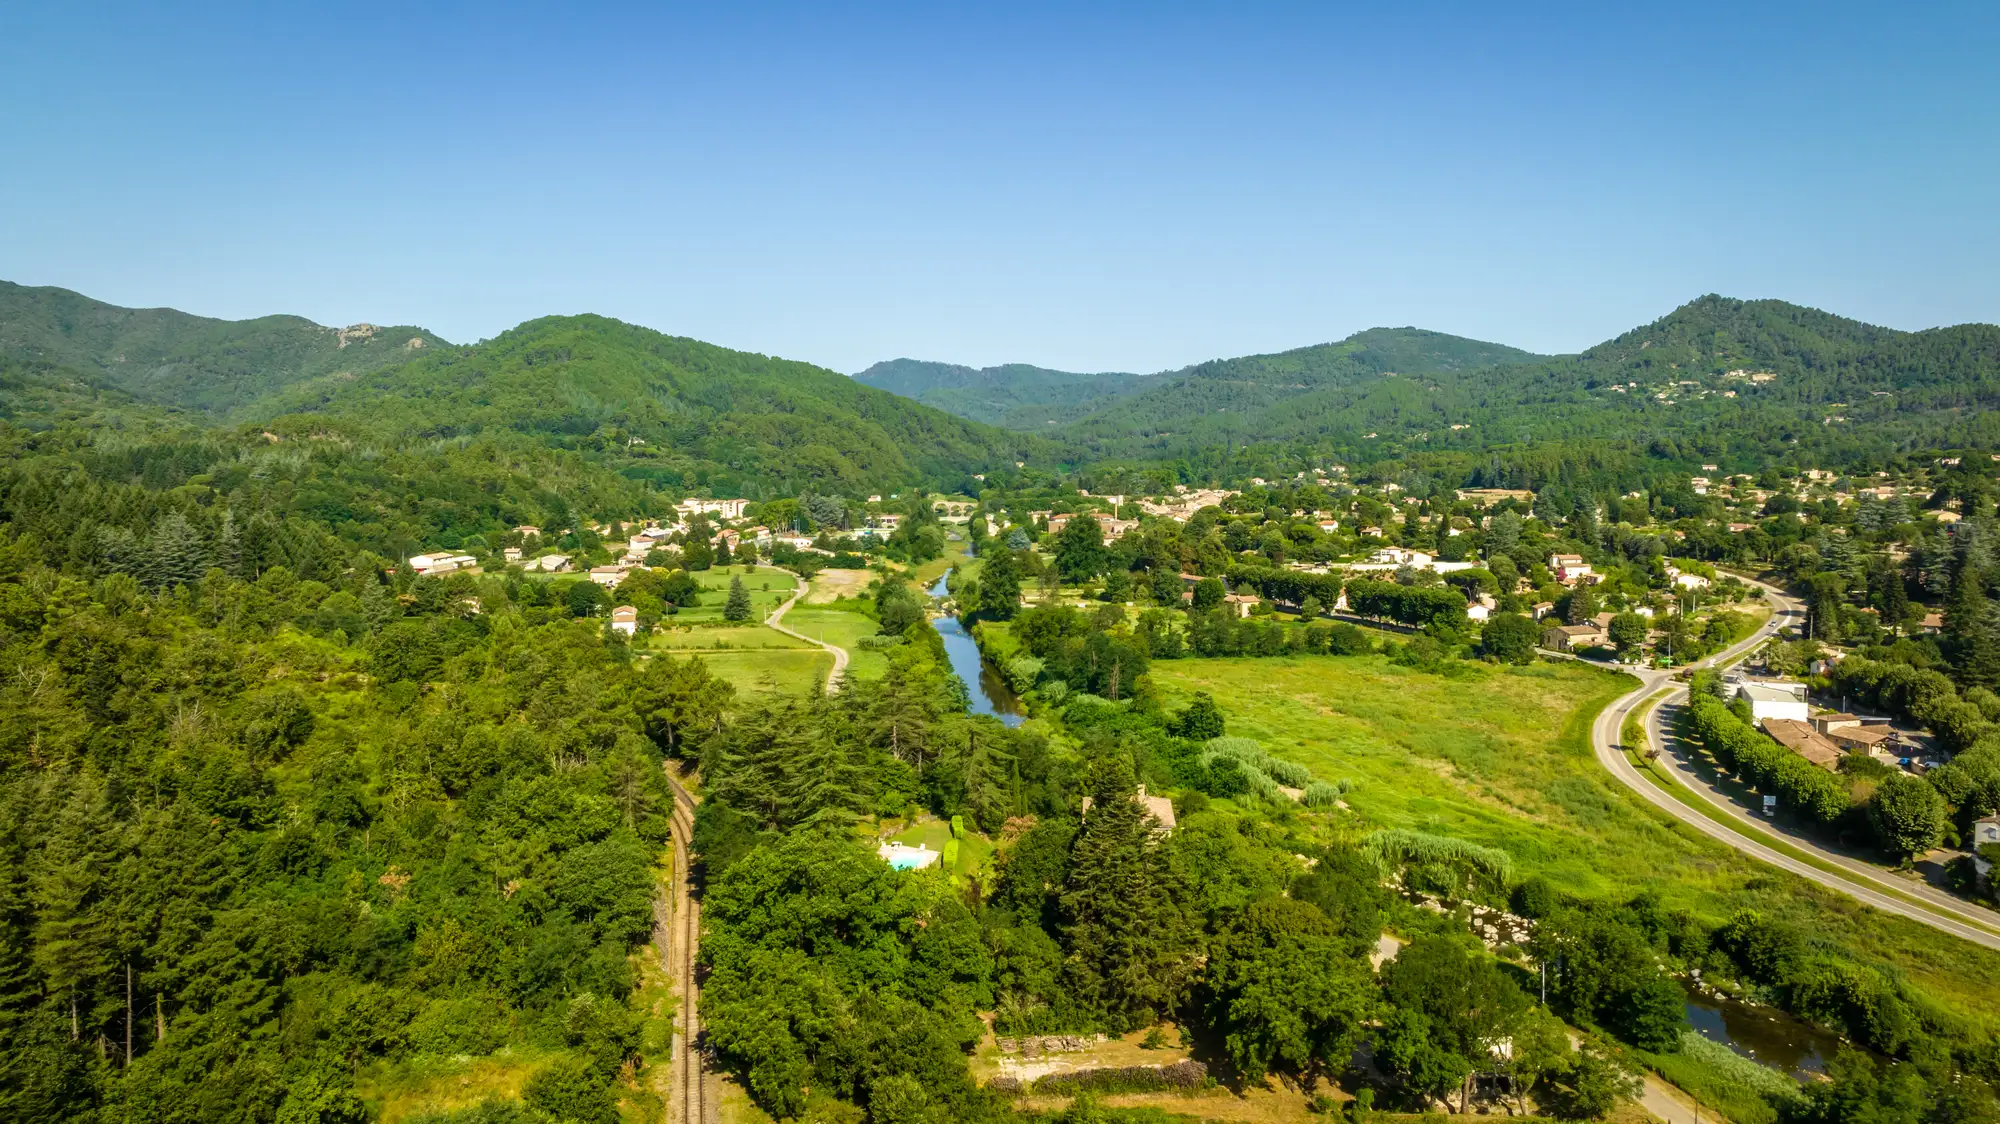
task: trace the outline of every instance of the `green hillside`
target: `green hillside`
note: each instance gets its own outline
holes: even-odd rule
[[[1355,410],[1401,413],[1426,395],[1415,376],[1440,376],[1539,358],[1519,349],[1413,328],[1379,328],[1362,332],[1341,341],[1272,354],[1211,361],[1178,372],[1140,393],[1108,403],[1065,429],[1065,435],[1101,455],[1134,456],[1214,445],[1231,445],[1353,430],[1363,424]]]
[[[308,378],[365,372],[404,362],[421,349],[449,345],[420,327],[358,325],[348,329],[329,328],[295,316],[268,316],[242,322],[211,319],[168,309],[132,309],[107,304],[65,289],[23,286],[0,281],[0,356],[78,371],[144,401],[219,414]]]
[[[789,495],[805,489],[859,492],[930,480],[950,480],[1046,455],[1047,443],[969,422],[808,364],[727,349],[589,315],[535,319],[477,346],[426,353],[397,368],[302,383],[258,404],[251,413],[281,431],[310,431],[331,422],[375,438],[406,441],[514,433],[590,455],[632,476],[674,487],[748,488]]]
[[[1804,449],[1838,459],[1911,442],[1948,445],[1990,443],[2000,434],[1990,409],[2000,402],[2000,328],[1974,324],[1909,333],[1877,327],[1778,301],[1741,301],[1709,295],[1579,355],[1481,362],[1472,348],[1436,348],[1426,370],[1396,354],[1425,359],[1425,348],[1408,340],[1355,348],[1370,333],[1331,347],[1212,363],[1153,391],[1107,405],[1060,433],[1079,458],[1161,459],[1250,444],[1305,446],[1370,462],[1447,450],[1472,452],[1539,442],[1617,441],[1665,455],[1728,456],[1750,464]]]
[[[1120,372],[1076,373],[1014,363],[984,368],[904,358],[878,363],[853,376],[856,380],[966,418],[1001,427],[1031,431],[1078,418],[1108,400],[1136,393],[1156,384],[1157,378]]]

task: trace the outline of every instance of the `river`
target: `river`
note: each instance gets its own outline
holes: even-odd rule
[[[955,616],[940,616],[931,618],[931,625],[941,636],[951,668],[968,687],[972,713],[995,716],[1007,727],[1019,726],[1025,717],[1019,700],[999,674],[984,661],[975,641]],[[948,596],[947,575],[939,578],[928,591],[934,598],[943,599]]]
[[[1755,1007],[1708,995],[1690,995],[1685,1007],[1688,1020],[1698,1034],[1729,1047],[1732,1051],[1800,1080],[1824,1072],[1827,1063],[1841,1046],[1841,1040],[1835,1035],[1799,1021],[1775,1009]]]

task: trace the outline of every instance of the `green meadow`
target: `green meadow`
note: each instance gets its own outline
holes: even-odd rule
[[[1448,677],[1394,665],[1385,655],[1158,661],[1151,670],[1169,706],[1182,705],[1196,689],[1210,691],[1227,716],[1229,733],[1257,738],[1274,754],[1303,763],[1322,779],[1358,782],[1345,801],[1368,827],[1406,827],[1442,833],[1507,850],[1523,876],[1539,873],[1574,895],[1619,898],[1652,889],[1667,903],[1719,923],[1745,907],[1788,922],[1849,955],[1889,966],[1962,1010],[1983,1017],[2000,982],[2000,954],[1887,914],[1745,857],[1672,821],[1625,789],[1598,766],[1589,743],[1590,724],[1602,707],[1634,686],[1630,677],[1568,661],[1513,668],[1467,665],[1467,676]]]

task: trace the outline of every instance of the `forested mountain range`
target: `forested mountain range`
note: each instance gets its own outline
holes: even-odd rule
[[[903,358],[877,363],[853,377],[858,381],[970,419],[1007,428],[1032,431],[1078,418],[1111,399],[1138,393],[1158,383],[1155,377],[1121,372],[1082,373],[1063,371],[1016,363],[984,368]]]
[[[334,438],[368,447],[405,448],[442,439],[540,445],[576,453],[610,472],[676,489],[712,488],[720,494],[793,495],[806,488],[854,494],[919,483],[958,484],[968,474],[1051,458],[1048,443],[969,422],[816,366],[723,348],[595,316],[551,317],[527,322],[490,340],[461,348],[415,327],[329,329],[294,316],[223,322],[174,311],[121,309],[65,290],[0,284],[0,418],[34,428],[87,417],[97,426],[249,430],[260,439]]]
[[[1421,369],[1407,360],[1378,357],[1372,347],[1327,354],[1325,348],[1213,363],[1141,395],[1117,401],[1054,433],[1079,461],[1184,459],[1221,446],[1286,447],[1372,463],[1435,452],[1479,453],[1549,442],[1615,442],[1668,458],[1728,459],[1746,466],[1807,453],[1832,464],[1919,446],[1989,445],[2000,438],[1991,409],[2000,393],[2000,327],[1976,324],[1909,332],[1876,327],[1779,301],[1743,301],[1708,295],[1662,318],[1574,356],[1509,358],[1482,364],[1476,351]],[[1290,385],[1270,376],[1290,367],[1303,369]]]
[[[107,304],[63,288],[26,286],[0,281],[0,357],[73,370],[142,401],[220,414],[308,378],[364,372],[405,362],[420,349],[450,345],[421,327],[361,325],[336,330],[296,316],[275,315],[242,321],[215,320],[170,309],[132,309]]]

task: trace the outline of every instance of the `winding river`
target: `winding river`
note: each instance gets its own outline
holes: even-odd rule
[[[971,700],[970,709],[973,714],[993,715],[1008,727],[1020,726],[1025,717],[1019,700],[996,670],[986,664],[974,639],[955,616],[938,616],[931,619],[931,625],[941,636],[951,668],[968,687]],[[948,596],[947,575],[939,578],[928,591],[931,596],[942,600]]]

